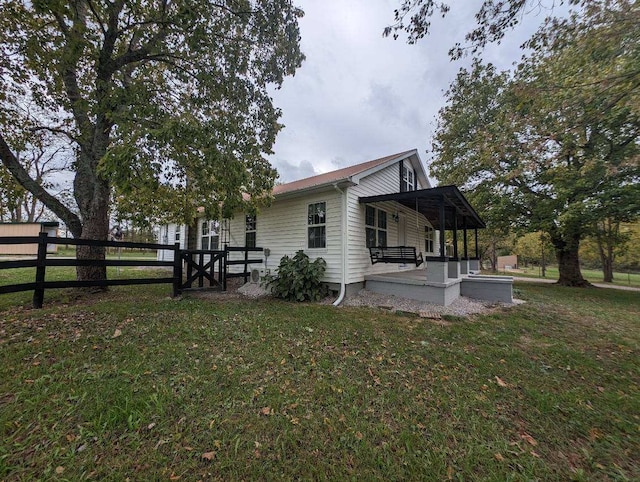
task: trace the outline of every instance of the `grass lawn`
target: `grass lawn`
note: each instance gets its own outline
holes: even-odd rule
[[[0,479],[117,480],[284,480],[299,479],[370,480],[640,480],[640,294],[601,289],[571,289],[533,284],[517,284],[518,295],[528,303],[470,319],[441,323],[369,309],[233,299],[168,298],[169,286],[113,288],[109,293],[71,302],[63,292],[48,292],[44,310],[27,309],[18,298],[0,312]]]
[[[612,284],[624,286],[640,287],[640,273],[614,272],[614,279]],[[584,278],[590,282],[595,283],[603,283],[603,275],[602,270],[597,270],[582,268],[581,272]],[[529,267],[515,272],[507,271],[503,272],[508,275],[537,278],[541,278],[539,267]],[[546,279],[558,280],[559,276],[559,272],[557,267],[552,266],[546,268]]]

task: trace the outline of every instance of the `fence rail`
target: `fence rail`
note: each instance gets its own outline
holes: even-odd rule
[[[172,284],[174,297],[179,295],[183,289],[188,289],[194,280],[198,279],[200,288],[203,286],[203,278],[207,278],[213,286],[213,274],[205,274],[206,269],[214,267],[214,263],[200,267],[201,272],[192,276],[192,264],[187,263],[188,273],[188,282],[183,284],[183,261],[187,262],[187,256],[198,255],[201,266],[205,255],[220,262],[217,285],[226,291],[226,278],[231,277],[244,277],[246,282],[249,276],[248,264],[262,263],[262,259],[249,259],[249,252],[261,252],[263,248],[227,247],[222,251],[204,250],[181,250],[178,242],[173,245],[148,243],[90,240],[71,238],[50,237],[44,232],[38,236],[0,237],[0,245],[11,244],[38,244],[37,259],[12,260],[0,261],[0,270],[20,268],[36,268],[35,281],[31,282],[0,286],[0,294],[12,293],[33,290],[33,307],[42,308],[45,289],[79,287],[98,287],[153,284]],[[46,267],[77,267],[80,266],[111,267],[172,267],[172,276],[168,277],[89,280],[45,281]],[[173,251],[173,261],[101,259],[47,258],[47,244],[103,247],[136,248]],[[244,264],[244,271],[240,273],[228,273],[227,266]],[[244,252],[244,257],[240,260],[229,260],[229,252]]]

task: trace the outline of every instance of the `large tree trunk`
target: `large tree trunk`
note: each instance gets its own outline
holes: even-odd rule
[[[557,284],[564,286],[579,287],[583,287],[590,286],[590,283],[583,278],[581,273],[579,261],[579,237],[576,236],[567,240],[563,239],[556,239],[552,241],[556,250],[556,254],[559,270],[559,278]]]
[[[78,159],[76,176],[74,180],[74,193],[80,212],[82,223],[81,239],[87,239],[104,241],[108,239],[109,227],[109,206],[110,194],[109,183],[96,174],[96,166],[101,156],[94,151],[88,154],[81,152]],[[78,280],[107,280],[106,266],[77,266],[76,271]],[[105,260],[106,247],[82,246],[78,245],[76,249],[76,256],[78,260]],[[98,149],[100,153],[105,149]],[[101,139],[104,144],[105,139]]]

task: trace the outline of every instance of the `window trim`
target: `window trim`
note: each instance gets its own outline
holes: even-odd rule
[[[179,243],[180,243],[181,239],[181,225],[176,225],[176,227],[174,235],[174,242]]]
[[[367,205],[365,207],[365,245],[367,248],[374,247],[384,247],[388,246],[388,212],[382,209]],[[373,224],[368,224],[367,213],[368,208],[374,211]],[[374,234],[374,244],[370,246],[369,238],[369,234],[372,230]],[[380,242],[380,233],[383,232],[385,240],[383,246]],[[380,213],[384,213],[383,220],[384,218],[384,227],[381,226],[381,218]]]
[[[435,253],[435,229],[431,226],[425,224],[425,231],[424,235],[425,243],[425,253]],[[429,250],[429,243],[431,246],[431,250]]]
[[[311,202],[307,204],[307,249],[327,249],[327,238],[326,234],[327,230],[327,201],[318,201],[316,202]],[[322,228],[324,236],[321,237],[322,246],[310,246],[311,239],[310,236],[310,229]],[[312,206],[320,205],[320,204],[324,205],[324,210],[322,216],[323,222],[316,223],[312,223],[313,219],[311,219],[312,216],[310,211]],[[313,214],[314,218],[317,214]]]
[[[256,247],[257,243],[257,216],[245,215],[245,247]],[[252,235],[253,240],[252,245],[248,242],[248,235]]]
[[[403,192],[407,192],[416,190],[416,184],[415,173],[413,169],[409,166],[403,163],[402,168],[402,174]]]
[[[220,242],[221,224],[216,220],[203,220],[201,225],[200,232],[200,249],[205,250],[216,251],[220,249]],[[212,248],[212,240],[216,238],[216,246]],[[207,237],[207,246],[205,249],[203,241]],[[205,226],[206,228],[206,234],[205,231]]]

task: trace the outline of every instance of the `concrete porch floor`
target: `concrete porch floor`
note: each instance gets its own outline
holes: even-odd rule
[[[487,301],[513,303],[512,292],[513,278],[502,276],[463,275],[458,278],[449,278],[444,283],[427,280],[427,269],[415,269],[411,270],[369,275],[365,276],[365,289],[375,292],[402,297],[447,306],[461,296]]]

